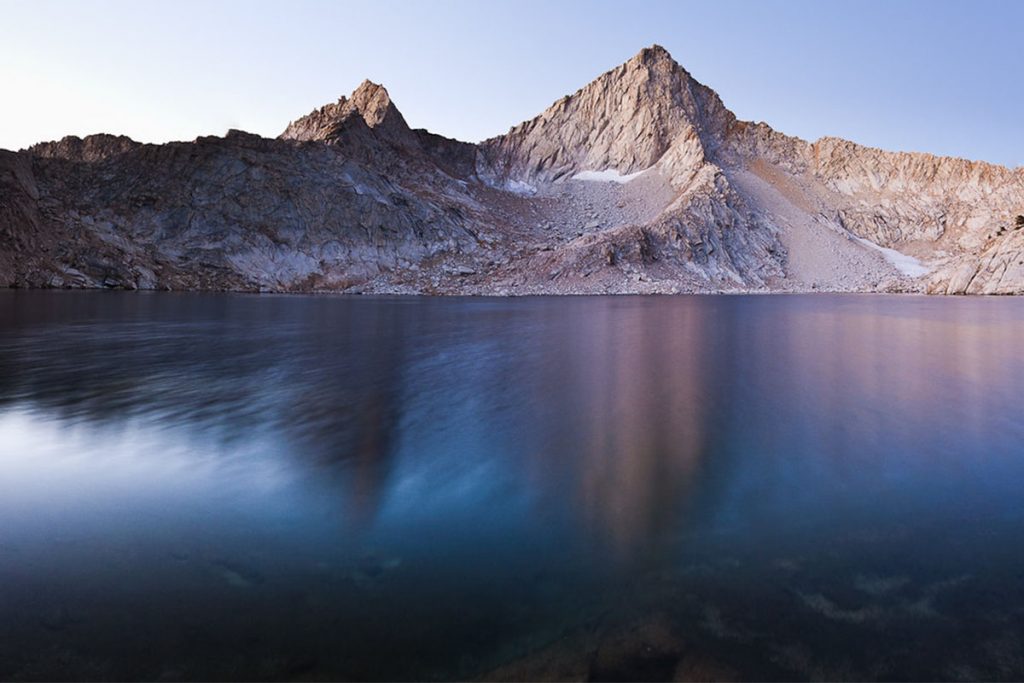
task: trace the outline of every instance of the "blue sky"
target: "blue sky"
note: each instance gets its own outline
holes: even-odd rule
[[[191,139],[236,127],[272,137],[293,119],[350,91],[366,77],[384,84],[411,125],[473,141],[502,132],[651,44],[663,44],[697,79],[714,88],[740,118],[766,121],[778,130],[810,139],[829,134],[884,148],[935,152],[1020,166],[1024,160],[1024,2],[852,1],[557,2],[488,0],[412,2],[283,2],[0,0],[0,148],[16,148],[69,134],[120,132],[144,141]]]

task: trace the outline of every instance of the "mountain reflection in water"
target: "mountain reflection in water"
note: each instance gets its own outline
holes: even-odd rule
[[[1019,678],[1024,676],[1024,513],[1018,499],[1024,476],[1024,359],[1024,300],[868,296],[444,299],[99,293],[0,293],[0,679],[106,678],[622,678]]]

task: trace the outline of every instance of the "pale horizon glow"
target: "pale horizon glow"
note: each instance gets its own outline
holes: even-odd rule
[[[833,3],[800,0],[769,2],[574,2],[439,0],[433,3],[297,1],[131,2],[124,0],[0,0],[0,22],[7,29],[0,45],[0,149],[21,149],[37,142],[102,132],[127,135],[143,142],[189,140],[237,128],[269,137],[277,136],[289,122],[352,91],[366,77],[385,86],[411,126],[472,142],[503,133],[651,44],[661,44],[701,82],[716,90],[738,118],[766,122],[781,132],[811,140],[830,135],[885,149],[928,152],[1016,166],[1024,164],[1023,97],[1019,81],[1024,65],[1019,29],[1024,22],[1024,3],[928,1]]]

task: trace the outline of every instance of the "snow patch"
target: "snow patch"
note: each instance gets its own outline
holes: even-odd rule
[[[890,248],[883,247],[867,239],[856,236],[853,236],[856,240],[865,246],[878,251],[885,257],[888,262],[903,274],[912,277],[919,277],[928,273],[931,269],[924,265],[919,259]]]
[[[536,194],[537,188],[523,181],[515,180],[509,180],[506,185],[507,190],[516,194],[529,196]]]
[[[571,179],[582,181],[605,182],[614,182],[622,184],[628,183],[643,174],[650,169],[645,169],[629,174],[624,175],[615,169],[606,169],[599,171],[583,171],[574,175]]]

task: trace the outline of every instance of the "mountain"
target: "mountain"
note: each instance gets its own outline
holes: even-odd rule
[[[86,287],[483,294],[763,291],[907,291],[937,293],[1024,293],[1024,212],[1024,170],[923,154],[885,152],[830,137],[810,143],[759,124],[737,120],[714,91],[698,82],[662,48],[654,45],[501,136],[473,145],[410,128],[385,88],[367,80],[349,95],[291,122],[276,140],[231,130],[226,136],[152,146],[105,134],[45,143],[18,152],[0,151],[0,285],[23,287]]]
[[[684,147],[695,156],[688,157],[694,164],[704,156],[703,150],[722,138],[735,119],[714,92],[698,83],[658,45],[643,50],[628,62],[604,74],[579,91],[558,101],[537,117],[515,127],[505,135],[484,142],[481,146],[486,165],[499,177],[545,181],[555,181],[580,171],[612,168],[626,174],[644,170],[654,165],[673,147]]]

